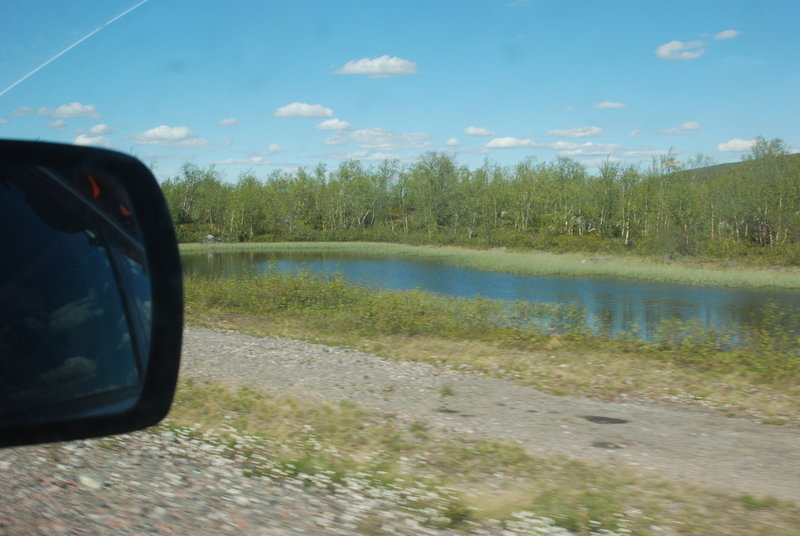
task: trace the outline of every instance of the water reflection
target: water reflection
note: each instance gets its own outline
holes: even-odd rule
[[[341,273],[346,279],[373,287],[400,290],[419,289],[446,295],[465,297],[483,297],[506,300],[522,300],[550,304],[575,304],[585,309],[598,333],[614,336],[636,329],[639,335],[648,338],[657,326],[670,320],[693,321],[716,328],[733,330],[742,325],[758,325],[769,307],[796,311],[800,298],[800,291],[788,291],[784,289],[744,289],[705,287],[601,278],[559,278],[486,272],[427,261],[391,259],[368,259],[347,257],[340,254],[302,254],[249,253],[205,254],[183,256],[184,273],[189,274],[228,277],[262,272],[273,266],[285,271],[310,270],[315,273]]]

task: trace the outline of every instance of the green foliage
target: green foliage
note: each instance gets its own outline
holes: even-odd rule
[[[800,255],[800,157],[788,154],[783,141],[758,138],[752,152],[741,163],[698,168],[708,160],[701,155],[682,164],[673,153],[655,158],[650,168],[625,167],[609,161],[601,165],[596,176],[589,175],[582,164],[564,157],[540,165],[530,160],[505,168],[488,160],[477,170],[459,167],[450,155],[426,153],[418,162],[402,167],[394,160],[369,169],[357,161],[346,161],[333,171],[319,165],[311,174],[303,168],[292,174],[274,172],[263,181],[246,172],[234,183],[226,182],[214,168],[204,169],[186,163],[178,176],[166,180],[162,187],[182,242],[199,241],[209,233],[224,241],[367,241],[547,249],[553,251],[632,251],[642,254],[718,255],[727,258],[748,257],[765,263],[798,265]]]

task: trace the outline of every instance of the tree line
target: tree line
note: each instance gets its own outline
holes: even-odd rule
[[[458,164],[452,156],[430,152],[408,166],[393,160],[369,167],[356,160],[345,161],[334,170],[320,164],[312,170],[302,168],[294,172],[274,171],[263,179],[245,171],[235,182],[226,181],[218,170],[186,163],[177,175],[161,184],[181,241],[198,241],[210,234],[223,241],[370,240],[410,243],[455,244],[482,247],[523,247],[556,250],[617,251],[629,250],[644,254],[662,253],[732,257],[761,255],[800,265],[800,158],[790,154],[782,140],[757,138],[753,150],[738,163],[710,166],[702,155],[681,163],[673,152],[655,157],[648,166],[626,165],[607,160],[592,175],[577,161],[562,157],[541,164],[529,159],[512,166],[502,166],[489,160],[476,170]]]

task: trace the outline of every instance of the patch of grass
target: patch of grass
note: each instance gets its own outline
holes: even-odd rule
[[[601,277],[631,279],[706,286],[800,288],[800,269],[788,267],[779,272],[765,268],[744,268],[739,265],[733,267],[720,263],[699,262],[690,258],[683,262],[667,261],[660,257],[652,259],[622,256],[595,257],[590,254],[572,253],[559,254],[540,251],[481,250],[453,247],[427,247],[385,243],[343,242],[291,242],[283,243],[193,244],[181,244],[180,249],[183,254],[218,252],[334,253],[367,258],[404,258],[428,260],[488,271],[522,274],[567,277]]]
[[[779,508],[784,502],[773,496],[756,497],[749,494],[744,494],[741,498],[744,507],[751,510],[770,509]]]
[[[393,497],[403,508],[418,512],[433,526],[459,527],[466,521],[480,523],[498,520],[510,528],[527,526],[533,516],[544,516],[581,536],[607,529],[637,535],[675,534],[688,535],[794,535],[800,525],[800,508],[793,503],[767,498],[725,495],[678,483],[667,482],[631,469],[606,469],[558,456],[536,456],[517,445],[485,440],[451,439],[429,436],[423,423],[414,423],[406,429],[395,424],[390,417],[367,412],[351,404],[321,405],[286,397],[273,397],[253,389],[232,390],[216,385],[185,381],[180,386],[166,426],[187,431],[214,444],[215,449],[239,461],[244,475],[297,480],[311,486],[335,486],[337,482],[356,482],[370,488],[362,493]]]
[[[440,391],[440,395],[443,397],[450,397],[455,395],[455,391],[451,385],[445,385],[441,387]]]
[[[414,437],[418,439],[426,439],[428,436],[427,432],[428,426],[423,422],[419,421],[415,421],[410,425],[409,430]]]

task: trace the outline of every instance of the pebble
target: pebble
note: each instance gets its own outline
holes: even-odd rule
[[[103,488],[105,484],[104,479],[93,475],[81,474],[78,478],[79,483],[86,489],[92,491],[97,491]],[[61,469],[57,466],[60,464],[56,464],[56,469]]]

